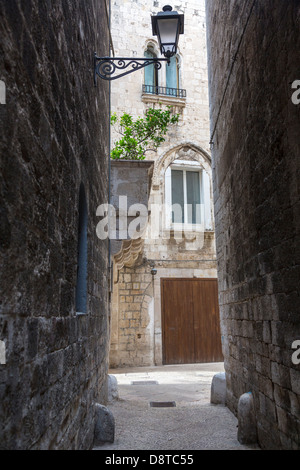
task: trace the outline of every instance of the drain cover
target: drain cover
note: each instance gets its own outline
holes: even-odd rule
[[[156,381],[133,381],[132,380],[131,385],[156,385],[159,383]]]
[[[174,401],[172,402],[150,402],[150,407],[162,408],[169,407],[176,407],[176,403]]]

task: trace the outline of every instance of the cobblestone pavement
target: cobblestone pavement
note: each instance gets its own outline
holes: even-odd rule
[[[118,382],[119,399],[107,405],[114,415],[116,426],[114,443],[95,448],[94,450],[238,450],[255,450],[256,446],[245,446],[240,444],[237,439],[237,420],[226,406],[210,404],[210,391],[212,379],[216,373],[225,371],[222,362],[212,364],[199,364],[145,368],[110,370],[110,374],[115,376]],[[150,402],[175,402],[176,407],[151,407]]]

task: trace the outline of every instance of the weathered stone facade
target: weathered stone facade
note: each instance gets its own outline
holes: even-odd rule
[[[111,367],[157,365],[162,364],[162,334],[161,279],[166,278],[217,278],[212,197],[211,164],[209,145],[209,112],[206,46],[205,1],[186,1],[173,8],[185,16],[185,33],[180,36],[178,59],[178,88],[186,91],[186,97],[166,95],[162,93],[144,93],[142,87],[145,82],[145,71],[136,72],[112,83],[112,111],[119,115],[126,111],[136,117],[143,115],[147,107],[162,107],[169,105],[180,114],[179,124],[170,129],[165,141],[157,152],[146,153],[146,159],[153,161],[153,171],[148,206],[150,212],[148,229],[140,242],[136,241],[131,247],[126,243],[123,249],[127,255],[132,249],[132,257],[128,255],[128,263],[119,263],[124,257],[122,251],[114,258],[114,269],[118,269],[118,281],[113,285],[112,304],[112,329],[110,363]],[[178,241],[173,230],[168,231],[165,214],[161,212],[155,212],[154,207],[163,208],[167,201],[167,173],[175,162],[186,166],[193,165],[207,175],[207,224],[200,233],[194,231]],[[139,1],[115,0],[112,5],[112,38],[116,57],[143,57],[148,47],[161,57],[158,47],[157,38],[152,36],[151,21],[151,14],[156,14],[162,10],[163,5],[155,1]],[[165,87],[167,70],[164,64],[157,77],[159,86]],[[159,237],[150,232],[157,227],[161,227]],[[112,129],[112,145],[119,135]],[[150,274],[153,267],[156,271],[155,275]],[[126,194],[131,195],[130,189]]]
[[[299,165],[300,144],[299,137],[299,107],[292,102],[292,83],[299,78],[299,27],[300,9],[298,0],[286,2],[263,0],[244,2],[233,0],[207,0],[208,49],[211,109],[211,132],[213,136],[213,169],[217,252],[219,275],[221,319],[224,338],[224,347],[227,384],[227,405],[236,413],[240,396],[248,391],[253,393],[258,437],[261,447],[269,449],[300,449],[300,365],[292,362],[292,343],[300,338],[299,283]]]
[[[96,411],[95,403],[105,403],[108,360],[108,243],[96,238],[97,205],[108,201],[109,106],[108,84],[103,82],[94,87],[92,64],[94,53],[109,55],[109,33],[104,1],[59,0],[54,2],[8,0],[0,3],[1,57],[0,78],[6,85],[6,105],[0,104],[1,124],[1,287],[0,340],[5,342],[6,364],[0,365],[0,449],[90,449],[93,443]],[[87,208],[87,309],[84,315],[76,315],[75,296],[77,277],[79,200],[80,186],[85,188]]]

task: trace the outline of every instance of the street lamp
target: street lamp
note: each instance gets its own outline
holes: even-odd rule
[[[153,35],[158,37],[159,46],[162,54],[165,58],[160,59],[156,58],[131,58],[109,57],[98,57],[96,52],[94,58],[94,83],[96,83],[97,76],[105,80],[111,81],[143,68],[149,65],[153,65],[157,70],[161,69],[162,62],[166,61],[170,64],[170,58],[176,54],[179,39],[179,35],[184,33],[184,15],[180,14],[172,10],[171,6],[167,5],[163,7],[163,11],[152,17],[152,29]]]
[[[176,54],[179,38],[179,34],[184,34],[184,15],[179,15],[176,11],[172,11],[172,7],[170,5],[167,5],[163,8],[163,12],[158,13],[156,16],[152,16],[152,27],[153,35],[158,37],[158,40],[161,52],[166,58],[170,58]]]

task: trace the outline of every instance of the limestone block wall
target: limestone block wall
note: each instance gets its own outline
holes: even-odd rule
[[[93,85],[93,73],[91,66],[94,52],[109,54],[108,28],[103,1],[53,1],[1,1],[0,8],[1,53],[0,78],[6,84],[6,104],[0,106],[1,145],[0,182],[1,187],[0,262],[1,309],[0,314],[0,340],[5,342],[6,364],[0,364],[0,448],[9,450],[46,449],[89,449],[93,443],[95,412],[95,403],[105,403],[108,360],[108,243],[96,238],[97,205],[108,201],[109,103],[108,84],[100,81],[95,89]],[[81,182],[85,187],[88,219],[87,306],[86,315],[76,316],[75,299],[77,268],[79,192]]]
[[[111,343],[110,358],[110,363],[111,367],[138,366],[148,366],[153,364],[153,347],[151,347],[151,338],[153,342],[153,334],[151,326],[151,311],[153,292],[153,286],[154,280],[151,274],[149,266],[145,263],[137,262],[137,267],[125,267],[119,271],[118,294],[118,309],[116,313],[117,317],[115,321],[116,334],[117,338]]]
[[[294,341],[300,339],[299,282],[299,107],[292,102],[292,83],[299,78],[298,56],[299,52],[299,1],[286,2],[263,0],[244,2],[233,0],[207,0],[208,47],[211,112],[211,134],[215,130],[212,149],[217,253],[219,274],[221,321],[224,338],[225,367],[227,378],[227,404],[235,413],[240,395],[249,391],[253,393],[259,443],[264,449],[300,449],[300,365],[292,361]]]

